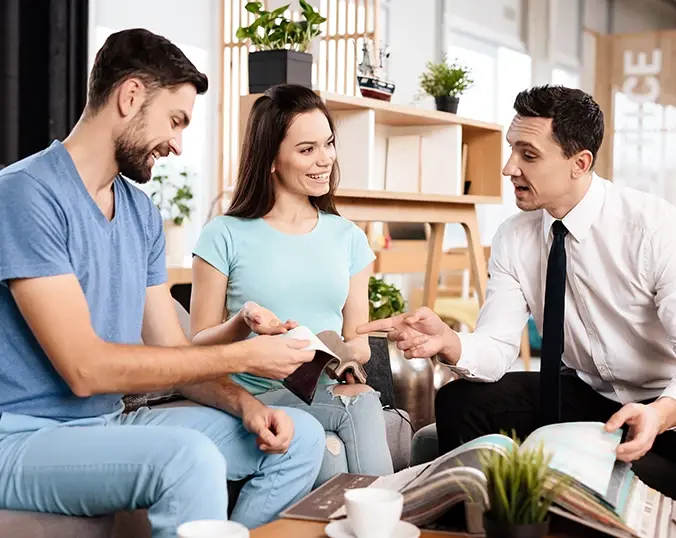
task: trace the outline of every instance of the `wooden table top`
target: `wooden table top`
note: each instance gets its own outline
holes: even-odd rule
[[[320,523],[285,519],[281,519],[267,525],[257,528],[251,532],[251,538],[325,538],[326,534],[324,533],[325,523]],[[442,533],[423,531],[420,538],[453,538],[453,535]]]

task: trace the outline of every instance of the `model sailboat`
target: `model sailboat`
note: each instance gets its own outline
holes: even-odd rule
[[[377,63],[373,56],[373,52],[367,40],[364,40],[362,51],[363,55],[361,63],[357,67],[357,79],[360,91],[363,97],[372,98],[386,101],[390,101],[395,88],[395,84],[385,79],[382,75],[384,71],[384,60],[389,57],[389,53],[382,49],[378,49]]]

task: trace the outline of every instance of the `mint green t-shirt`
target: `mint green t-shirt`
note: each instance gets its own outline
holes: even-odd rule
[[[316,333],[330,329],[342,335],[342,311],[349,292],[350,278],[368,266],[375,258],[364,232],[351,221],[335,215],[319,212],[318,222],[313,230],[305,234],[287,234],[272,227],[263,219],[245,219],[228,216],[217,216],[204,227],[193,253],[220,271],[228,277],[226,303],[228,315],[234,316],[247,301],[253,301],[271,311],[282,321],[292,319]],[[283,387],[281,382],[248,374],[238,374],[231,377],[253,394]],[[325,384],[333,382],[325,374],[320,382]]]

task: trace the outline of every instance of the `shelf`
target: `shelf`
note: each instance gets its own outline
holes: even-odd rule
[[[393,126],[409,126],[458,124],[470,130],[485,131],[495,131],[501,134],[502,130],[500,125],[482,122],[443,112],[425,109],[409,105],[394,104],[375,99],[343,95],[328,92],[316,91],[327,104],[330,110],[356,110],[369,109],[374,110],[377,123]]]
[[[403,199],[412,194],[423,196],[417,201],[433,201],[468,204],[500,203],[502,196],[502,126],[461,117],[453,114],[406,105],[394,104],[373,99],[316,91],[332,114],[336,126],[337,154],[341,173],[339,188],[341,193],[374,192],[373,198],[391,195]],[[244,133],[251,106],[260,95],[245,95],[240,98],[240,144]]]

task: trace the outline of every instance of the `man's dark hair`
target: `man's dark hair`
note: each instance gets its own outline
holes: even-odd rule
[[[558,86],[545,85],[531,88],[520,92],[515,99],[514,108],[518,115],[524,117],[534,117],[551,118],[553,138],[560,146],[565,157],[569,158],[580,151],[587,150],[591,152],[593,157],[593,166],[604,135],[604,116],[599,106],[590,95],[578,89],[574,89]]]
[[[178,47],[165,38],[144,29],[128,29],[114,33],[108,37],[104,44],[98,52],[90,75],[87,107],[94,112],[100,109],[106,102],[115,88],[130,78],[135,77],[141,79],[151,93],[162,88],[170,89],[186,83],[194,84],[198,94],[204,94],[208,88],[208,80],[206,75],[200,72]]]

